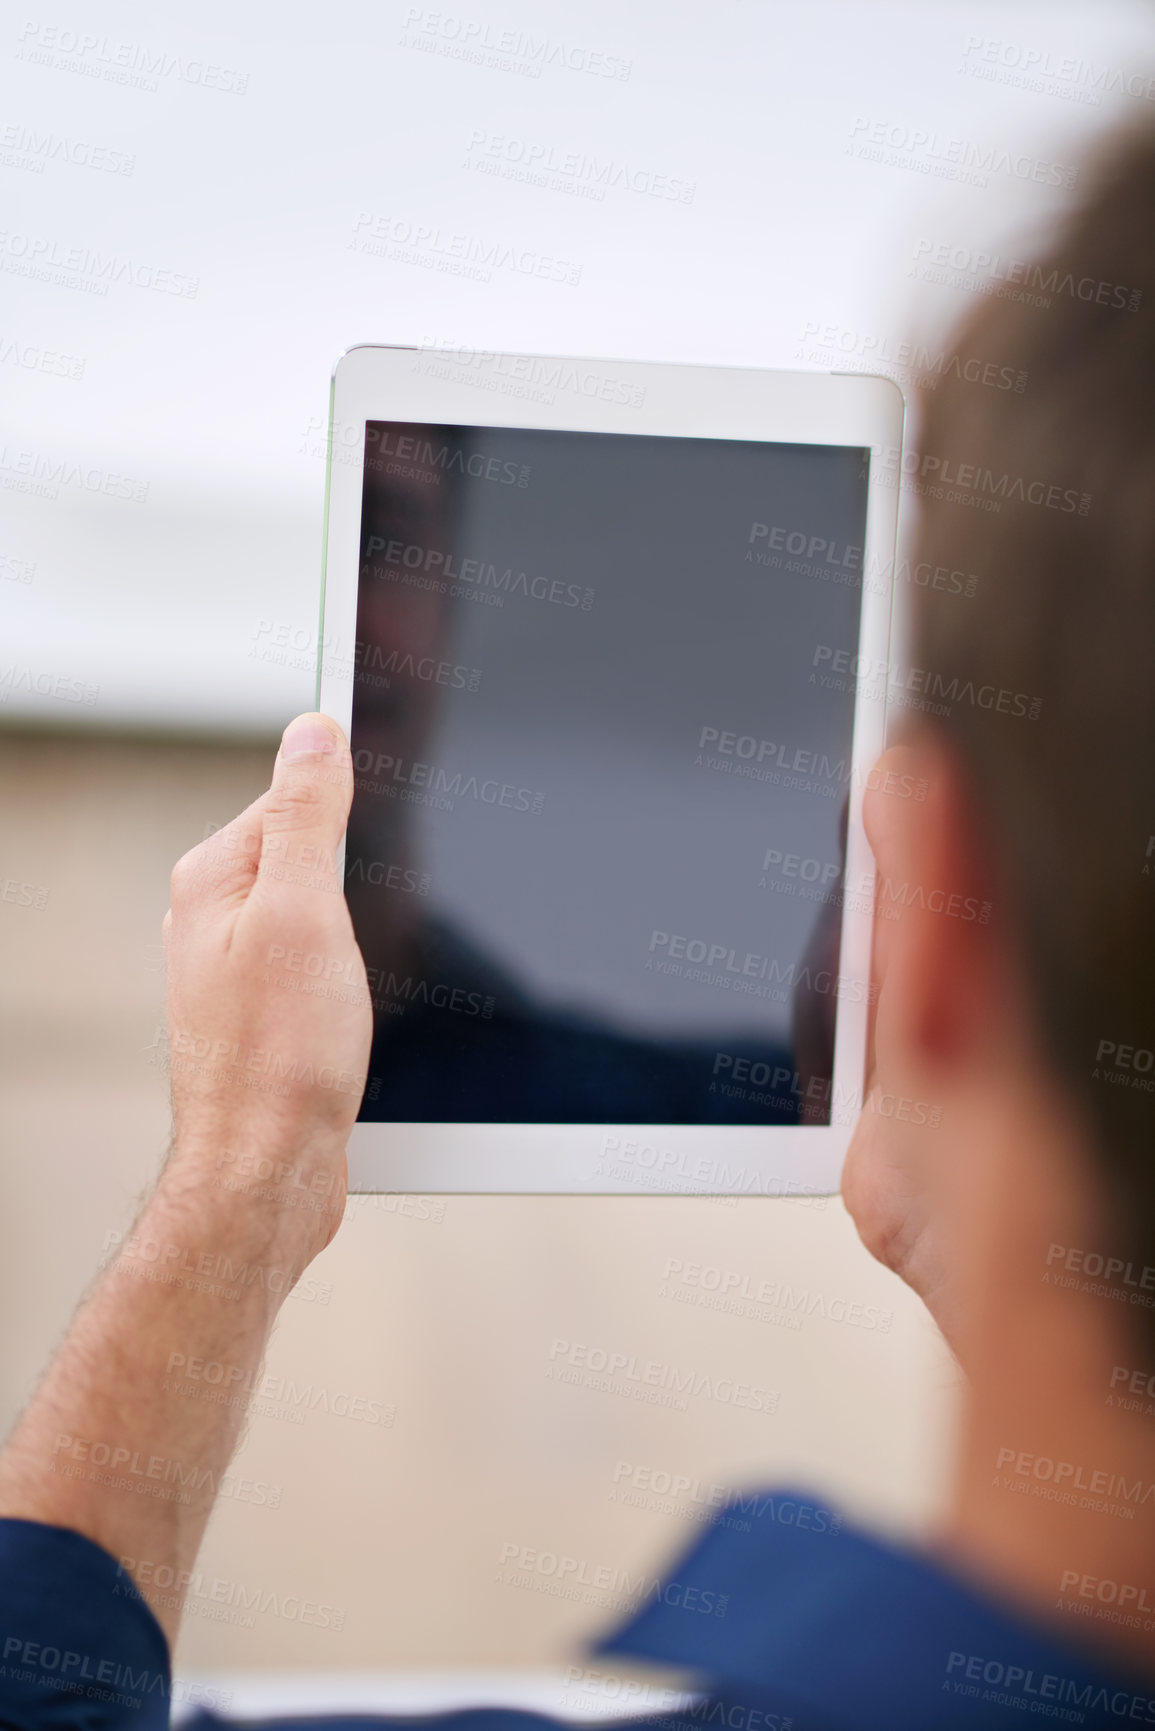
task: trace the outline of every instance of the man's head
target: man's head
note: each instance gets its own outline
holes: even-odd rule
[[[1053,1254],[1050,1275],[1105,1277],[1105,1312],[1155,1361],[1155,727],[1155,138],[1143,137],[1115,150],[1088,199],[1035,265],[985,299],[950,345],[958,355],[999,362],[1026,376],[1022,392],[947,375],[925,399],[911,472],[920,491],[919,566],[976,573],[975,592],[914,587],[907,737],[935,768],[934,813],[874,813],[892,871],[992,906],[990,923],[927,913],[892,939],[903,987],[880,1012],[879,1043],[892,1042],[918,1084],[948,1099],[968,1146],[948,1145],[979,1176],[983,1113],[1014,1142],[1050,1134],[1057,1164],[1033,1163],[1021,1183],[1042,1183],[1057,1208],[1067,1169],[1074,1187],[1062,1255]],[[1014,1162],[1003,1160],[1007,1209],[1014,1207]]]

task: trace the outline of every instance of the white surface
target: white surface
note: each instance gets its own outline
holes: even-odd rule
[[[1150,14],[1138,0],[1029,4],[839,0],[643,0],[627,9],[606,0],[465,0],[455,9],[353,1],[320,16],[304,4],[146,8],[129,0],[94,0],[81,11],[15,12],[0,29],[2,378],[0,600],[5,622],[0,688],[8,712],[64,722],[164,721],[176,725],[272,727],[311,702],[328,382],[333,360],[354,342],[459,342],[482,348],[772,366],[905,368],[899,345],[912,320],[938,326],[966,306],[965,292],[919,280],[918,246],[1012,251],[1072,197],[1045,181],[1111,121],[1151,111]],[[861,154],[875,126],[914,148],[890,161]],[[69,26],[92,42],[70,57],[54,45]],[[374,227],[386,236],[381,257],[356,245]],[[72,251],[81,274],[49,280]],[[974,165],[989,150],[1009,153],[988,171]],[[510,260],[485,267],[477,259],[497,246]]]
[[[617,1669],[609,1672],[575,1665],[564,1672],[313,1672],[231,1671],[191,1674],[175,1678],[173,1723],[176,1727],[193,1715],[199,1703],[222,1715],[243,1719],[275,1715],[334,1713],[431,1714],[481,1707],[510,1707],[576,1722],[614,1720],[664,1711],[688,1704],[695,1697],[633,1678]]]

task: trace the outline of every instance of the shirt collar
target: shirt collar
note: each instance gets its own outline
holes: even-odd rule
[[[730,1502],[635,1615],[598,1647],[596,1652],[677,1666],[698,1675],[708,1690],[699,1707],[679,1715],[711,1729],[718,1711],[717,1731],[835,1731],[948,1731],[988,1731],[1003,1726],[1155,1724],[1155,1700],[1142,1684],[1111,1676],[1106,1661],[1072,1649],[924,1558],[902,1552],[845,1525],[839,1513],[802,1492],[758,1491]]]

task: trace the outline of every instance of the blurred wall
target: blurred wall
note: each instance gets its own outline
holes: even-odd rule
[[[571,1661],[581,1638],[619,1616],[634,1583],[691,1539],[717,1488],[798,1482],[890,1527],[916,1528],[934,1507],[947,1466],[946,1431],[956,1382],[952,1362],[919,1304],[863,1253],[840,1204],[831,1199],[353,1198],[344,1227],[283,1313],[266,1366],[270,1381],[247,1430],[236,1472],[267,1488],[264,1504],[224,1498],[213,1517],[179,1657],[184,1669],[547,1665]],[[172,861],[262,790],[273,747],[0,733],[0,808],[4,813],[3,875],[16,899],[1,901],[0,1104],[5,1159],[0,1227],[0,1418],[11,1420],[164,1151],[169,1118],[157,1034],[164,1017],[159,937]],[[627,1368],[604,1390],[581,1366],[600,1352],[634,1355],[749,1391],[735,1398],[682,1395],[663,1405]],[[615,1571],[613,1589],[557,1596],[547,1561],[519,1569],[525,1547]],[[721,1275],[751,1296],[748,1315],[712,1308]],[[305,1626],[281,1604],[295,1595],[316,1603],[318,1622]],[[806,1295],[803,1316],[774,1301],[778,1281]],[[694,1285],[665,1273],[668,1261],[704,1266]],[[874,1326],[840,1320],[857,1300]],[[671,1497],[670,1478],[693,1481]]]

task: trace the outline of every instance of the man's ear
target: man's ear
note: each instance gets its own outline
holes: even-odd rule
[[[971,1062],[982,1047],[999,1038],[1011,1005],[1008,970],[1002,948],[1002,923],[993,892],[993,876],[972,791],[947,742],[929,731],[906,742],[915,784],[926,786],[924,801],[876,794],[891,807],[881,825],[876,812],[867,811],[867,826],[876,854],[879,918],[875,930],[888,949],[887,1039],[903,1049],[893,1054],[902,1062],[939,1075]]]

